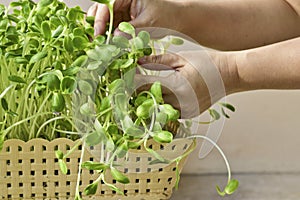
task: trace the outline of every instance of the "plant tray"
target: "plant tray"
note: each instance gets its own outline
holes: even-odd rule
[[[68,139],[60,138],[50,142],[42,139],[34,139],[27,142],[13,139],[5,141],[0,157],[0,199],[57,199],[61,200],[74,198],[80,158],[82,151],[81,145],[70,156],[66,161],[69,170],[66,175],[62,174],[60,170],[57,158],[55,156],[55,150],[61,150],[65,153],[75,145],[76,141],[72,141]],[[126,200],[169,199],[176,182],[176,163],[168,165],[164,164],[149,165],[149,162],[155,158],[149,154],[142,148],[130,152],[125,165],[117,168],[126,173],[130,180],[130,183],[125,185],[118,183],[110,176],[106,176],[106,181],[114,184],[124,192],[125,196],[117,194],[105,185],[100,184],[96,195],[92,197],[85,196],[83,195],[83,199],[98,199],[113,200],[122,199]],[[171,144],[165,145],[158,144],[151,140],[148,145],[162,154],[174,156],[181,155],[194,147],[192,140],[182,139],[176,139]],[[97,174],[93,171],[83,169],[81,174],[80,191],[83,191],[86,186],[96,180]],[[84,154],[84,161],[96,161],[94,158],[95,152],[87,150]],[[182,159],[179,165],[180,172],[186,159]]]

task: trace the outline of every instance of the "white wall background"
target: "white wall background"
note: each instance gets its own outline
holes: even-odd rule
[[[300,91],[259,91],[237,94],[229,97],[228,101],[235,105],[237,110],[235,114],[232,114],[231,119],[225,122],[225,126],[218,144],[222,147],[229,159],[233,172],[300,172]],[[214,150],[209,156],[202,160],[197,160],[197,150],[190,157],[184,170],[187,173],[206,173],[225,172],[225,166],[219,154]],[[93,3],[87,0],[67,0],[66,3],[71,6],[80,5],[85,11]],[[1,3],[6,4],[12,1],[7,0],[1,0]]]

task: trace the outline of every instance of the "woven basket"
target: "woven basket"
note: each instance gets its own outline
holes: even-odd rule
[[[70,199],[74,198],[79,162],[81,154],[81,145],[66,161],[69,169],[67,175],[62,174],[59,168],[58,161],[55,157],[54,151],[59,149],[65,152],[74,146],[76,142],[62,138],[50,142],[42,139],[35,139],[25,143],[19,140],[9,140],[4,143],[4,147],[0,155],[0,199]],[[147,164],[155,158],[150,155],[142,148],[129,152],[128,163],[118,169],[126,173],[130,180],[130,184],[123,184],[117,183],[111,177],[107,176],[106,179],[109,183],[113,183],[125,192],[125,196],[118,195],[105,185],[100,184],[96,195],[92,197],[88,197],[83,195],[83,199],[125,199],[131,200],[138,199],[140,200],[145,199],[169,199],[176,182],[176,166],[173,162],[173,164],[161,166]],[[149,140],[149,146],[158,151],[166,156],[178,156],[194,147],[192,140],[176,139],[170,144],[163,146]],[[81,177],[80,190],[83,191],[84,187],[91,183],[97,178],[97,174],[92,171],[83,169]],[[85,151],[84,157],[84,161],[91,161],[95,160],[89,151]],[[179,166],[179,170],[182,169],[185,159],[183,159]]]

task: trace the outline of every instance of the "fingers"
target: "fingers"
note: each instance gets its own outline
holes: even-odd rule
[[[153,70],[177,70],[178,68],[182,68],[186,63],[184,59],[183,59],[179,56],[175,54],[163,54],[161,55],[156,55],[146,56],[140,59],[139,59],[138,63],[142,66],[148,69]]]
[[[97,3],[95,3],[88,9],[87,16],[95,16],[96,15],[97,7]]]
[[[94,26],[95,32],[95,36],[102,34],[104,34],[106,30],[106,24],[108,23],[109,19],[109,10],[107,6],[103,4],[99,4],[95,3],[95,9],[94,6],[91,7],[88,13],[88,16],[95,16],[95,22]]]

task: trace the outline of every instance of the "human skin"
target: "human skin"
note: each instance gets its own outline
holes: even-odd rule
[[[209,56],[219,71],[224,84],[227,95],[239,92],[263,89],[300,89],[300,37],[278,43],[252,49],[240,51],[231,51],[227,52],[215,51],[207,51]],[[201,64],[201,62],[203,52],[188,52],[188,56],[182,56],[183,51],[179,54],[154,55],[142,58],[140,64],[149,68],[160,69],[155,66],[169,66],[176,71],[175,73],[186,78],[194,90],[198,99],[200,112],[203,112],[219,99],[211,99],[207,87],[198,71],[207,66],[200,65],[196,65],[191,66],[190,62],[186,60],[189,56],[198,57]],[[180,109],[178,102],[172,93],[177,93],[177,96],[188,96],[191,92],[183,90],[178,90],[176,87],[168,89],[175,92],[171,93],[164,93],[164,99],[169,103]],[[156,77],[144,77],[148,79],[158,80],[164,83],[172,80]],[[184,118],[194,117],[195,115],[187,113]]]
[[[125,1],[116,0],[115,13],[121,13],[116,18],[115,25],[122,21],[129,21],[136,27],[156,26],[173,29],[186,34],[205,46],[225,51],[208,50],[207,53],[219,71],[225,86],[226,95],[244,91],[263,89],[300,89],[300,0],[216,0],[212,1],[190,0],[131,0]],[[186,77],[197,96],[200,112],[204,111],[217,101],[209,97],[208,90],[200,74],[195,73],[195,67],[204,70],[205,66],[193,66],[188,61],[188,56],[183,57],[179,54],[168,54],[162,55],[145,57],[140,60],[140,64],[149,67],[160,64],[174,68],[178,76]],[[108,21],[109,16],[105,6],[96,5],[88,14],[96,16],[96,28],[102,27]],[[163,95],[167,102],[179,108],[178,102],[174,96],[174,92],[177,92],[177,96],[185,96],[189,95],[187,90],[176,90],[176,88],[168,88],[173,92],[167,92]],[[164,82],[173,80],[148,77],[144,79],[153,79]],[[192,56],[197,57],[197,52],[188,52]],[[185,118],[194,117],[186,114]]]
[[[210,1],[202,0],[116,0],[114,8],[115,17],[114,24],[115,28],[121,21],[128,21],[133,24],[136,28],[149,27],[159,27],[168,28],[188,35],[202,45],[212,48],[222,50],[237,50],[253,48],[286,40],[300,36],[300,0],[214,0]],[[95,29],[97,34],[104,34],[106,25],[109,20],[109,13],[106,5],[96,4],[88,10],[88,14],[96,17]]]

